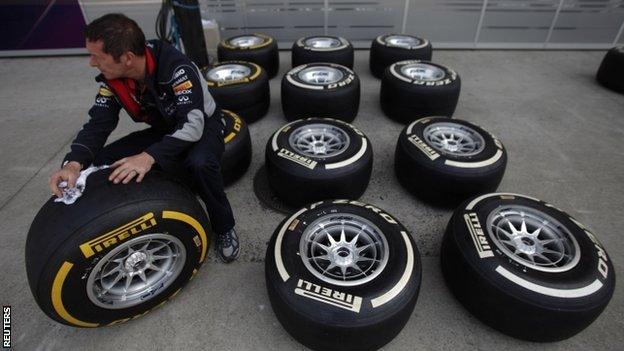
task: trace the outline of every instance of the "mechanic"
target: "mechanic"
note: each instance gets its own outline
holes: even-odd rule
[[[102,72],[95,79],[99,84],[95,102],[89,111],[90,119],[78,133],[71,145],[71,151],[65,156],[62,168],[51,175],[49,185],[55,196],[62,197],[59,182],[66,181],[70,188],[75,186],[81,170],[93,165],[110,165],[113,169],[108,180],[116,184],[126,184],[132,181],[140,182],[153,166],[191,181],[205,204],[213,229],[217,234],[216,254],[222,262],[230,263],[239,256],[239,241],[235,231],[233,213],[225,193],[220,167],[220,162],[224,149],[223,133],[224,123],[221,112],[208,90],[205,80],[196,65],[182,53],[164,41],[154,40],[146,42],[144,34],[135,21],[121,14],[107,14],[91,22],[85,29],[86,47],[90,55],[89,65]],[[146,123],[151,127],[130,134],[108,145],[104,146],[110,134],[117,126],[121,107],[136,123]]]

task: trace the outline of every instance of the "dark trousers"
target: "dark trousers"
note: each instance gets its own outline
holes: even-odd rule
[[[230,204],[224,191],[220,165],[224,149],[223,134],[223,125],[218,118],[206,118],[202,138],[173,160],[163,160],[154,167],[174,175],[183,180],[188,180],[192,182],[191,187],[195,189],[205,204],[214,231],[219,234],[223,233],[234,227],[235,222]],[[152,128],[134,132],[104,147],[93,163],[97,166],[107,164],[109,165],[120,159],[141,153],[151,145],[162,140],[164,134]]]

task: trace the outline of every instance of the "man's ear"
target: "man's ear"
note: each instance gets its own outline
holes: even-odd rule
[[[125,66],[130,67],[136,58],[136,56],[133,52],[129,51],[128,51],[124,53],[123,52],[122,56]]]

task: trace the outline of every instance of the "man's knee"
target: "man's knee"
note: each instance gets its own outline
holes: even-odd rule
[[[193,174],[197,174],[206,173],[215,174],[220,173],[220,162],[216,158],[209,155],[200,155],[202,156],[188,157],[186,158],[185,163],[186,168]]]

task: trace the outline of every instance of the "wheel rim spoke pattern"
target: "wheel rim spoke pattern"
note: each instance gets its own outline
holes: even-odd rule
[[[325,158],[337,156],[346,150],[350,143],[350,138],[343,130],[335,126],[327,124],[311,124],[300,127],[293,132],[289,138],[289,143],[292,148],[308,156],[320,158]]]
[[[300,79],[305,82],[310,84],[321,85],[325,85],[335,83],[341,80],[345,76],[340,70],[330,67],[313,66],[305,69],[301,71],[297,74]]]
[[[344,286],[351,286],[360,285],[372,280],[382,272],[387,263],[389,253],[388,244],[384,235],[373,223],[359,216],[352,214],[330,214],[319,218],[308,227],[301,237],[300,244],[300,254],[304,264],[310,272],[320,279],[328,283]]]
[[[180,273],[184,265],[186,257],[186,251],[181,241],[171,235],[157,234],[148,234],[132,240],[116,248],[103,257],[90,274],[87,283],[87,292],[91,301],[98,306],[110,309],[127,308],[145,302],[147,296],[163,290],[175,280]]]
[[[485,147],[485,142],[483,137],[473,129],[456,123],[443,122],[441,123],[435,123],[427,127],[423,133],[427,143],[440,152],[444,154],[459,157],[468,157],[476,155],[482,152]]]
[[[227,65],[223,65],[210,70],[207,75],[209,79],[215,81],[220,82],[235,81],[240,80],[247,77],[251,75],[251,68],[241,65],[233,64],[229,64]]]
[[[489,235],[500,250],[513,260],[533,269],[546,272],[561,272],[566,271],[574,267],[580,259],[580,253],[579,246],[576,240],[564,226],[552,217],[540,211],[525,206],[503,206],[493,211],[488,217],[486,224]]]
[[[411,79],[416,79],[422,81],[436,81],[440,80],[444,78],[445,74],[443,70],[436,66],[423,63],[415,63],[406,65],[401,68],[401,74]]]

